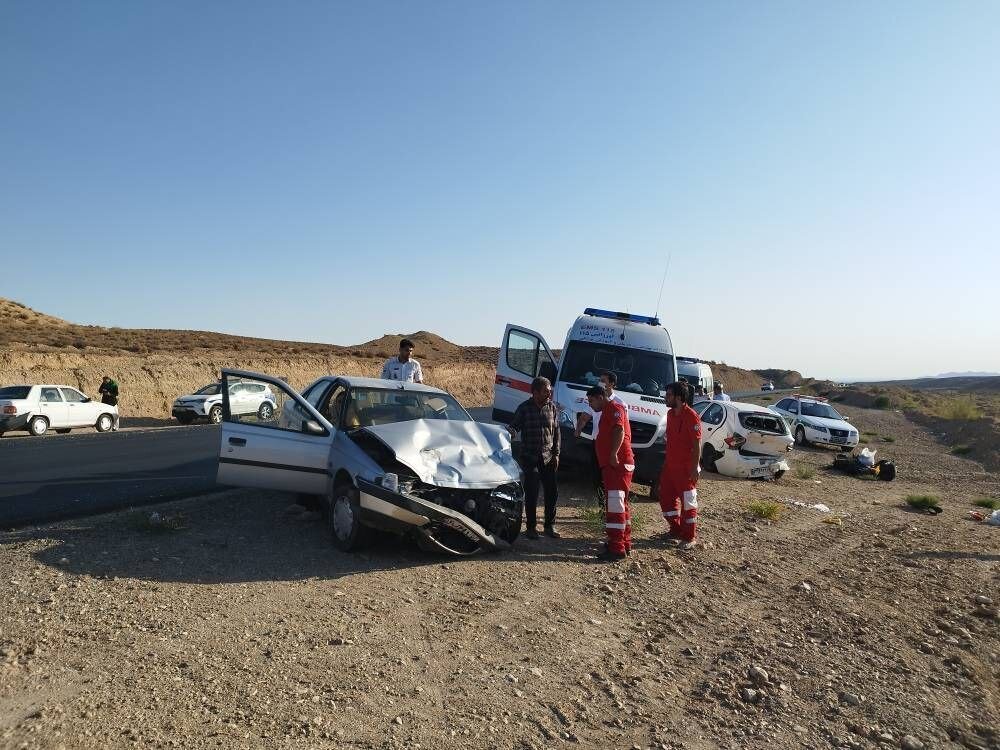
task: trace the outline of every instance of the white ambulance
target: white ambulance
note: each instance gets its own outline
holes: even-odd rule
[[[703,387],[711,395],[714,385],[714,377],[710,366],[699,358],[676,356],[678,371],[678,376],[680,380],[684,380],[693,388],[699,386]]]
[[[559,407],[563,463],[576,459],[589,462],[593,453],[592,421],[588,423],[580,439],[574,437],[577,412],[588,412],[586,389],[598,384],[601,372],[613,372],[617,377],[617,392],[628,409],[636,466],[635,481],[649,484],[657,477],[664,458],[666,413],[665,386],[675,381],[677,370],[670,335],[657,318],[603,310],[587,308],[569,330],[559,361],[539,333],[520,325],[508,324],[501,342],[494,391],[493,420],[508,424],[517,406],[530,396],[531,382],[535,376],[546,376],[554,385],[554,400]]]

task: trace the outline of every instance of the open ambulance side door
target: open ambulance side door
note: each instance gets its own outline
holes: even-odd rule
[[[539,376],[549,378],[554,388],[557,375],[556,361],[547,343],[539,333],[525,327],[513,324],[507,324],[500,348],[495,381],[492,419],[498,422],[509,423],[517,406],[530,397],[532,380]]]

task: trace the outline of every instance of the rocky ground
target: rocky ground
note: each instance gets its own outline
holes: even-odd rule
[[[583,487],[566,478],[560,541],[519,541],[513,553],[456,561],[426,556],[405,542],[385,538],[363,555],[334,552],[321,522],[279,494],[235,491],[158,507],[167,523],[149,524],[148,513],[123,513],[0,534],[0,747],[5,748],[398,748],[826,748],[1000,748],[1000,529],[968,520],[973,497],[1000,497],[1000,477],[953,455],[897,413],[851,410],[860,429],[896,440],[877,444],[900,470],[896,483],[877,483],[826,472],[833,453],[810,449],[794,453],[797,472],[771,483],[737,481],[706,474],[701,486],[703,547],[687,554],[660,541],[656,507],[640,501],[634,509],[644,522],[632,560],[608,566],[592,562],[596,536],[577,506]],[[901,498],[916,492],[940,495],[945,512],[935,517],[909,511]],[[786,510],[773,524],[754,517],[746,506],[753,499],[778,500]],[[830,515],[790,503],[830,505]]]

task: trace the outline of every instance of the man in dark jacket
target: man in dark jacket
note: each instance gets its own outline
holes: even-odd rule
[[[104,376],[99,391],[102,403],[113,406],[118,406],[119,389],[118,384],[108,376]],[[119,429],[120,420],[119,416],[116,416],[114,421],[113,430]]]
[[[537,539],[536,519],[539,485],[544,489],[545,500],[544,533],[551,538],[561,538],[554,526],[556,514],[557,492],[557,477],[560,449],[560,434],[557,409],[552,400],[553,389],[549,380],[543,377],[536,377],[532,383],[532,396],[517,407],[510,425],[511,432],[521,432],[521,439],[518,454],[518,460],[524,475],[526,530],[525,536],[530,539]]]

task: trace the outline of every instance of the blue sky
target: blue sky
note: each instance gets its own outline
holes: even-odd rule
[[[5,269],[0,294],[77,322],[130,327],[195,328],[286,339],[355,343],[387,333],[429,329],[463,344],[496,344],[508,319],[534,326],[559,347],[571,320],[587,305],[652,313],[668,256],[672,258],[659,312],[679,352],[751,367],[791,367],[819,377],[891,377],[955,370],[1000,370],[1000,318],[996,306],[1000,276],[1000,71],[994,50],[1000,3],[387,3],[121,2],[42,4],[25,1],[0,4],[0,166],[0,248]]]

